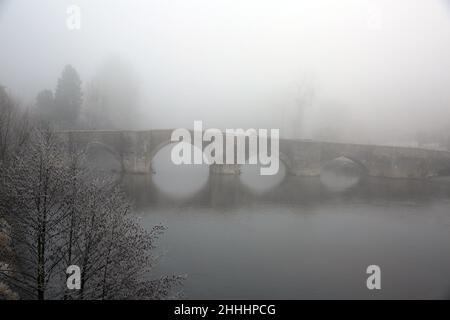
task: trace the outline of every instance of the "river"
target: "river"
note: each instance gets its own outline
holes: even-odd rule
[[[209,175],[208,168],[175,169],[165,162],[166,157],[154,160],[156,169],[153,175],[132,175],[123,177],[123,184],[134,205],[134,214],[140,217],[143,225],[148,228],[156,224],[163,224],[168,228],[159,242],[158,253],[162,255],[154,271],[154,275],[187,274],[183,289],[185,298],[194,299],[298,299],[323,298],[327,299],[368,298],[450,298],[450,181],[445,179],[424,181],[396,179],[368,178],[341,188],[331,187],[318,177],[286,176],[283,167],[279,177],[263,180],[244,170],[240,176],[226,175]],[[366,284],[368,266],[373,264],[381,267],[381,290],[368,290]]]

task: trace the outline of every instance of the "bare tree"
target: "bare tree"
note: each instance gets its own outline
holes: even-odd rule
[[[24,145],[27,140],[30,126],[27,113],[21,113],[16,103],[7,93],[5,88],[0,86],[0,176],[3,176],[5,169],[10,163],[12,159],[11,155],[17,150]],[[5,276],[13,277],[15,273],[15,255],[12,249],[11,230],[10,226],[4,218],[4,213],[0,208],[0,268]],[[11,287],[0,279],[0,299],[18,299],[17,293],[11,289]],[[0,196],[5,191],[1,189]]]
[[[152,253],[156,242],[164,227],[156,226],[150,231],[145,230],[129,215],[130,205],[117,185],[115,186],[108,180],[99,179],[87,191],[98,190],[95,197],[85,197],[86,214],[82,216],[79,223],[78,248],[76,258],[81,269],[81,290],[74,293],[73,298],[84,299],[128,299],[151,298],[166,298],[170,296],[170,290],[162,290],[168,283],[170,288],[182,279],[178,277],[151,280],[149,272],[153,266],[156,259]],[[92,191],[87,193],[93,195]]]
[[[15,279],[15,284],[19,284],[23,292],[39,299],[46,299],[48,292],[48,285],[56,268],[61,261],[60,251],[61,243],[61,224],[67,215],[67,209],[61,200],[64,199],[66,173],[64,166],[64,158],[53,132],[34,130],[31,143],[14,157],[14,164],[5,169],[2,175],[2,187],[4,191],[2,208],[13,225],[13,231],[12,236],[16,245],[18,257],[21,263],[20,268],[20,277]]]
[[[4,219],[0,218],[0,269],[4,270],[9,275],[14,274],[13,264],[14,256],[11,246],[10,227]],[[12,290],[10,286],[6,283],[0,280],[0,301],[5,299],[10,300],[15,300],[19,298],[17,293]]]
[[[114,180],[96,175],[83,164],[84,152],[71,142],[63,141],[51,131],[34,130],[32,138],[25,148],[14,156],[14,165],[4,168],[1,174],[0,188],[5,191],[0,198],[0,212],[7,212],[6,216],[13,226],[12,238],[18,257],[18,270],[13,274],[8,270],[0,270],[0,277],[13,287],[18,288],[23,297],[35,299],[115,299],[166,298],[170,297],[173,287],[181,281],[180,277],[171,277],[153,280],[150,273],[155,261],[153,253],[156,239],[165,228],[158,226],[149,231],[144,230],[130,214],[131,205],[126,199],[119,186]],[[81,268],[81,289],[77,291],[67,291],[65,268],[74,264]]]

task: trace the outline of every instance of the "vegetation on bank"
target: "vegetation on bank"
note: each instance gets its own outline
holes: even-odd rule
[[[152,278],[151,271],[156,262],[154,251],[157,240],[164,230],[164,226],[156,226],[151,230],[144,230],[130,212],[131,205],[116,182],[87,168],[84,162],[86,154],[82,147],[60,137],[52,130],[48,123],[42,126],[42,119],[21,111],[4,88],[0,88],[0,282],[0,299],[119,299],[163,299],[173,297],[182,279],[177,276]],[[71,265],[78,265],[81,271],[81,289],[68,291],[66,268]]]

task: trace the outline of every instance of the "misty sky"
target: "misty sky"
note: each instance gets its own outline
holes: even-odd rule
[[[442,0],[307,0],[141,0],[28,1],[24,0],[0,0],[0,83],[8,88],[24,105],[32,105],[37,92],[43,89],[53,89],[64,64],[71,64],[78,70],[84,83],[89,82],[103,62],[112,56],[120,57],[130,65],[138,76],[141,116],[136,128],[193,126],[193,120],[203,120],[207,127],[281,128],[284,136],[314,137],[323,128],[338,128],[345,138],[369,142],[400,139],[414,132],[441,128],[450,125],[450,2]],[[70,32],[66,26],[66,9],[72,3],[82,8],[82,30]],[[312,88],[315,97],[303,113],[298,105],[300,86]]]

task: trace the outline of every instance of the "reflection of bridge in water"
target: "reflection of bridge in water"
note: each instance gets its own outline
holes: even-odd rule
[[[280,139],[280,159],[285,165],[288,173],[295,175],[315,176],[320,175],[321,169],[327,162],[340,157],[345,157],[360,165],[369,176],[399,178],[427,178],[450,174],[450,152],[406,147],[367,145],[301,140]],[[113,155],[120,164],[123,171],[129,173],[151,173],[151,162],[156,153],[165,146],[171,144],[172,129],[165,130],[131,131],[68,131],[61,134],[69,136],[72,141],[86,147],[103,149]],[[220,173],[239,173],[239,165],[213,165],[214,171]]]

